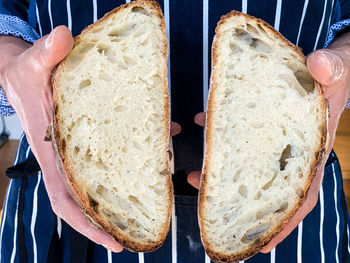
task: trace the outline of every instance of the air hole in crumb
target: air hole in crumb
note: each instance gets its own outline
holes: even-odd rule
[[[67,142],[70,142],[71,140],[71,134],[68,134],[66,138],[67,138]]]
[[[130,35],[134,30],[134,29],[136,26],[136,24],[128,24],[130,25],[126,25],[123,27],[116,28],[110,31],[110,34],[109,32],[108,36],[113,37],[126,37]]]
[[[298,82],[295,77],[289,74],[279,74],[278,77],[284,81],[285,81],[286,85],[288,85],[288,87],[293,88],[298,92],[300,96],[305,97],[307,95],[306,91]]]
[[[272,49],[268,44],[261,40],[257,38],[252,38],[252,41],[250,45],[249,45],[250,47],[258,52],[267,53],[271,53],[272,51]]]
[[[112,122],[109,120],[105,120],[104,123],[106,124],[110,124]]]
[[[85,155],[85,159],[88,163],[89,161],[90,163],[91,159],[92,156],[91,151],[89,147],[86,151]]]
[[[257,28],[258,27],[261,33],[262,31],[264,35],[265,34],[270,35],[268,34],[267,34],[266,30],[263,28],[264,27],[259,24],[257,24]]]
[[[143,150],[142,145],[139,143],[135,141],[132,142],[132,143],[136,149],[140,150],[141,152]]]
[[[304,192],[302,188],[298,187],[296,190],[296,193],[301,200],[304,196]]]
[[[261,192],[262,191],[258,191],[255,196],[254,199],[255,200],[260,200],[262,195]]]
[[[235,43],[231,42],[230,43],[229,45],[232,53],[233,54],[239,53],[243,51],[244,50]]]
[[[142,14],[143,15],[150,16],[149,12],[144,9],[144,8],[137,6],[134,7],[130,10],[132,11],[130,12]]]
[[[122,230],[126,230],[128,228],[128,224],[126,220],[120,216],[115,214],[111,217],[110,217],[113,223]]]
[[[132,58],[130,56],[124,55],[123,58],[126,63],[128,66],[132,66],[136,64],[136,61]]]
[[[122,105],[118,105],[114,107],[114,111],[117,112],[122,112],[126,110],[127,108],[127,107]]]
[[[63,153],[64,151],[65,153],[66,147],[66,140],[64,139],[62,139],[61,144]]]
[[[78,155],[79,151],[80,153],[80,148],[77,146],[75,146],[74,149],[74,154],[77,155]]]
[[[252,55],[251,58],[254,59],[266,59],[269,57],[267,55],[260,53],[254,55]]]
[[[303,177],[304,175],[301,169],[299,168],[297,172],[298,176],[299,179]],[[302,152],[301,155],[304,155],[304,152]]]
[[[277,176],[277,174],[275,173],[271,180],[266,183],[262,188],[264,190],[265,190],[269,189],[272,185]]]
[[[81,89],[87,87],[91,85],[91,83],[90,79],[86,79],[86,80],[81,81],[79,85],[80,90]]]
[[[113,78],[108,75],[109,74],[104,73],[100,73],[99,78],[106,81],[111,81],[112,79]]]
[[[260,237],[270,228],[271,224],[269,223],[265,223],[252,228],[247,231],[244,235],[241,240],[242,243],[249,243],[253,241],[258,241],[256,240]]]
[[[136,197],[132,195],[130,195],[129,194],[128,199],[136,208],[141,211],[143,215],[147,218],[149,218],[148,214],[146,209],[140,200]]]
[[[213,201],[213,197],[211,196],[206,196],[206,201],[210,202]]]
[[[111,42],[119,42],[124,38],[115,37],[114,36],[111,40]]]
[[[85,58],[85,54],[94,47],[94,45],[93,43],[89,43],[85,45],[77,48],[76,48],[67,59],[67,64],[69,67],[74,68],[78,66],[83,60]]]
[[[253,102],[249,103],[245,106],[248,108],[252,109],[256,107],[256,103],[251,103]]]
[[[104,170],[108,170],[108,168],[102,160],[101,158],[98,158],[97,163],[96,161],[96,165],[99,169],[100,168]]]
[[[264,123],[262,122],[255,121],[251,121],[250,124],[253,128],[259,129],[264,127]]]
[[[259,209],[256,213],[256,219],[261,219],[267,215],[268,215],[272,214],[274,209],[270,206],[271,207],[265,207],[261,209]]]
[[[103,44],[99,44],[97,47],[99,53],[106,56],[109,61],[113,63],[117,62],[116,61],[116,54],[113,52],[109,46]]]
[[[146,236],[142,233],[138,231],[134,230],[130,231],[129,234],[133,237],[137,239],[144,239],[145,237]]]
[[[285,211],[288,207],[288,202],[283,202],[280,206],[275,212],[276,213],[280,213]]]
[[[279,161],[280,163],[280,170],[283,171],[288,163],[287,158],[288,160],[291,156],[291,147],[289,143],[285,148],[282,153]]]
[[[238,169],[233,177],[233,182],[237,182],[239,180],[240,176],[242,170],[240,169]]]
[[[253,26],[249,24],[246,24],[246,28],[248,32],[253,33],[251,34],[259,35],[259,33],[257,29]]]
[[[313,91],[314,89],[314,81],[310,74],[308,72],[301,70],[297,70],[299,71],[295,71],[294,74],[297,80],[302,87],[309,93]]]
[[[244,185],[240,185],[238,191],[238,192],[242,197],[246,198],[247,196],[247,187]]]
[[[98,212],[99,202],[98,202],[94,199],[88,194],[87,195],[89,204],[93,210],[97,213]]]
[[[303,140],[305,139],[304,133],[301,131],[297,129],[295,129],[295,132],[297,135],[298,136]]]

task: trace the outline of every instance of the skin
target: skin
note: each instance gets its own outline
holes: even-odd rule
[[[10,103],[18,115],[30,146],[42,169],[43,178],[53,211],[76,230],[96,243],[104,246],[111,251],[118,252],[122,251],[122,246],[115,241],[108,235],[89,224],[80,210],[66,190],[64,183],[57,169],[51,144],[44,141],[45,132],[52,119],[52,89],[50,81],[52,69],[69,53],[73,46],[74,40],[68,28],[64,26],[59,26],[53,30],[50,34],[41,38],[32,45],[18,38],[10,36],[0,36],[0,84],[6,95]],[[176,123],[172,123],[171,128],[171,135],[176,135],[181,131],[181,127]]]
[[[325,163],[333,147],[336,131],[340,117],[350,96],[350,76],[349,72],[350,68],[350,32],[339,36],[327,49],[318,50],[310,54],[307,58],[307,67],[313,78],[321,84],[324,95],[329,103],[329,108],[330,118],[328,123],[329,141],[326,157],[318,169],[315,177],[312,182],[305,201],[283,230],[267,245],[263,248],[261,252],[266,253],[270,252],[275,246],[286,238],[315,206],[318,199],[318,194],[323,176]],[[201,171],[193,171],[188,176],[188,182],[194,187],[199,188]],[[205,124],[205,112],[197,114],[194,119],[195,123],[203,127]]]

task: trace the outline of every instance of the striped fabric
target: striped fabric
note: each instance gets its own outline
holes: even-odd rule
[[[173,138],[176,168],[174,178],[176,196],[170,231],[164,245],[154,253],[132,253],[127,251],[117,254],[109,251],[98,245],[90,243],[88,253],[91,262],[173,262],[210,262],[201,245],[197,219],[197,201],[196,192],[185,182],[187,173],[192,170],[201,168],[203,135],[202,129],[193,124],[193,115],[205,109],[208,93],[211,61],[210,50],[216,24],[222,15],[233,9],[262,18],[271,24],[291,41],[301,46],[306,54],[315,49],[322,48],[336,32],[335,23],[348,23],[345,21],[339,22],[340,17],[350,13],[344,1],[328,0],[217,0],[159,0],[166,22],[170,49],[168,66],[169,88],[171,92],[172,119],[182,124],[182,133]],[[311,263],[324,262],[350,262],[349,228],[348,223],[349,217],[343,190],[340,167],[336,156],[332,153],[327,163],[324,179],[319,196],[319,201],[314,209],[284,241],[268,254],[259,254],[243,262],[251,263],[278,262],[288,263],[301,262]],[[52,237],[57,233],[62,249],[62,262],[70,262],[70,244],[69,229],[66,223],[55,216],[52,212],[40,171],[37,176],[28,178],[28,186],[25,193],[25,203],[22,218],[25,226],[24,236],[28,262],[46,262]],[[29,6],[28,18],[20,17],[32,24],[41,36],[47,34],[55,27],[62,24],[67,25],[75,36],[87,25],[95,21],[108,11],[125,2],[120,0],[101,1],[93,0],[86,1],[80,0],[31,0]],[[11,179],[4,203],[4,211],[0,231],[0,262],[20,262],[20,253],[18,236],[19,226],[18,210],[21,181],[17,179]],[[33,156],[25,137],[22,136],[14,164],[18,164]],[[6,8],[8,16],[12,1],[0,0],[0,8]],[[335,31],[328,31],[333,27]]]

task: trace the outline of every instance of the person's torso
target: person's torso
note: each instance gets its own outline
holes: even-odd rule
[[[340,7],[335,0],[222,0],[218,1],[208,0],[159,0],[167,26],[167,34],[170,42],[169,63],[169,87],[171,95],[171,119],[181,124],[182,128],[181,134],[173,138],[175,169],[175,193],[196,194],[186,182],[186,175],[192,170],[201,169],[203,150],[203,130],[193,122],[194,115],[199,112],[204,111],[208,93],[211,62],[211,46],[217,23],[221,16],[232,10],[237,10],[260,18],[271,24],[289,40],[302,48],[305,55],[315,49],[322,48],[325,42],[329,27],[336,18]],[[72,30],[73,35],[77,35],[88,25],[100,18],[106,13],[126,2],[119,0],[90,1],[80,0],[68,1],[58,0],[37,0],[35,5],[31,4],[31,13],[35,12],[37,32],[43,35],[47,34],[55,27],[59,25],[66,25]]]

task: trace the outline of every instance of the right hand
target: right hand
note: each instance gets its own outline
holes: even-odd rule
[[[0,67],[0,84],[6,95],[12,107],[16,110],[29,143],[32,151],[39,163],[42,170],[43,177],[52,208],[54,212],[76,230],[96,243],[100,244],[115,252],[119,252],[123,249],[121,245],[115,241],[112,237],[89,224],[78,206],[69,195],[65,187],[63,180],[58,171],[56,165],[51,144],[44,141],[45,132],[51,121],[52,115],[52,90],[50,82],[51,76],[51,72],[58,63],[69,53],[73,46],[74,42],[72,35],[68,28],[64,26],[59,26],[52,31],[50,35],[42,37],[32,46],[20,39],[13,37],[2,36],[0,42],[0,57],[2,61]]]

